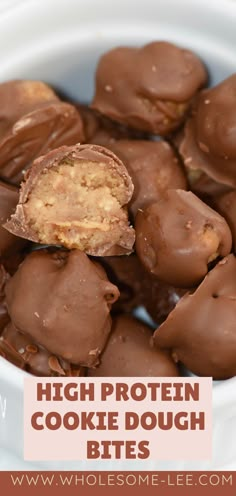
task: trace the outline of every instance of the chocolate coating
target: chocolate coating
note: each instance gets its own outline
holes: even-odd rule
[[[184,159],[186,165],[193,169],[200,169],[214,179],[214,180],[232,187],[236,188],[236,73],[215,87],[201,92],[197,100],[193,118],[187,122],[184,133],[184,137],[180,146],[179,150]]]
[[[198,57],[190,51],[166,42],[152,42],[141,48],[125,47],[118,47],[104,54],[99,61],[96,74],[96,91],[92,105],[93,108],[114,120],[138,129],[154,134],[166,135],[178,127],[184,118],[194,95],[207,82],[207,74],[204,66]]]
[[[217,182],[199,169],[196,170],[186,167],[186,170],[191,191],[204,201],[211,206],[215,205],[214,204],[214,199],[218,196],[228,192],[233,189],[228,186]]]
[[[53,253],[42,250],[29,254],[6,286],[6,298],[7,306],[12,322],[18,330],[44,347],[52,354],[78,365],[94,365],[105,344],[111,328],[110,308],[120,295],[117,288],[109,282],[103,269],[90,261],[85,254],[77,250],[69,252],[57,251]]]
[[[129,205],[129,210],[133,218],[135,218],[137,211],[158,200],[161,195],[169,188],[178,189],[187,189],[187,184],[186,177],[178,159],[170,145],[167,142],[161,141],[156,142],[140,140],[120,140],[110,146],[111,150],[120,158],[125,165],[130,175],[134,185],[134,192]]]
[[[67,103],[60,102],[56,102],[41,107],[26,114],[19,118],[4,135],[0,138],[0,178],[9,182],[17,185],[22,181],[25,170],[30,167],[34,159],[50,151],[63,145],[73,145],[84,140],[82,121],[78,112],[75,107]]]
[[[15,365],[24,370],[34,375],[39,376],[55,377],[56,376],[74,376],[78,377],[83,375],[83,368],[78,366],[74,366],[62,359],[53,355],[40,345],[18,331],[11,322],[9,323],[4,330],[0,339],[0,356],[2,356]]]
[[[214,267],[193,294],[189,293],[182,298],[168,318],[154,334],[154,340],[156,345],[161,348],[171,350],[173,356],[176,361],[180,361],[190,370],[194,373],[201,376],[211,376],[216,379],[226,379],[236,375],[236,330],[235,326],[236,314],[236,260],[234,255],[229,255]]]
[[[53,90],[53,89],[43,82],[39,81],[23,80],[11,80],[0,84],[0,100],[1,104],[0,111],[0,138],[23,116],[37,109],[52,103],[59,102],[59,99]]]
[[[103,266],[107,274],[109,281],[118,287],[120,294],[119,298],[112,307],[112,313],[129,313],[137,307],[144,304],[143,281],[147,274],[144,268],[135,254],[111,257],[100,257],[97,259]]]
[[[8,274],[5,270],[3,266],[4,265],[0,265],[0,334],[9,320],[5,299],[5,288],[6,284],[9,279],[9,275]]]
[[[136,235],[136,250],[141,261],[150,272],[165,282],[174,286],[187,288],[194,286],[200,282],[207,273],[208,269],[208,264],[219,256],[223,257],[230,252],[232,244],[232,236],[225,219],[205,204],[192,193],[181,190],[169,190],[159,201],[138,212],[135,223]]]
[[[155,322],[159,323],[163,322],[185,292],[183,289],[175,288],[160,281],[154,276],[146,271],[144,267],[141,263],[136,254],[119,257],[104,257],[98,259],[106,271],[109,280],[118,287],[120,293],[120,297],[115,303],[112,308],[112,313],[129,313],[139,306],[143,306],[147,311]]]
[[[29,243],[21,250],[11,254],[10,255],[6,254],[6,256],[2,259],[2,263],[7,272],[12,276],[17,271],[19,266],[23,261],[25,257],[29,251],[31,247]]]
[[[152,340],[152,332],[146,325],[131,317],[125,316],[120,316],[113,320],[112,332],[108,341],[105,349],[101,357],[101,363],[97,368],[88,370],[88,375],[98,377],[151,377],[158,377],[178,376],[178,369],[168,354],[158,349],[153,347]]]
[[[217,211],[225,218],[231,230],[233,242],[233,247],[234,253],[236,250],[236,191],[232,191],[214,198],[214,206],[216,210]]]
[[[102,115],[85,105],[78,104],[77,107],[81,116],[83,123],[85,139],[85,143],[94,144],[106,147],[110,150],[110,145],[117,141],[121,139],[141,139],[144,133],[134,130],[111,120]]]
[[[19,199],[19,192],[18,188],[0,181],[0,259],[11,256],[18,252],[27,242],[21,238],[15,236],[1,226],[8,220],[15,210],[17,204]]]
[[[155,323],[160,324],[164,321],[180,299],[186,292],[186,289],[180,288],[175,287],[165,283],[157,279],[157,277],[147,272],[142,284],[143,300],[143,305]]]
[[[22,184],[19,203],[10,221],[5,224],[6,229],[14,234],[39,243],[65,246],[70,249],[77,248],[91,255],[118,255],[131,252],[136,237],[133,228],[129,226],[126,205],[131,198],[133,191],[133,184],[123,163],[111,152],[102,147],[94,145],[77,145],[73,147],[62,147],[36,160],[26,176],[26,182]]]

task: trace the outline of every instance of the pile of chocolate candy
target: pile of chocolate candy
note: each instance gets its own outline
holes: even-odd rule
[[[207,70],[199,58],[190,51],[166,42],[153,42],[141,48],[118,47],[104,54],[97,65],[95,96],[90,106],[63,102],[46,83],[34,81],[11,81],[0,84],[0,334],[0,354],[15,365],[37,376],[179,376],[184,367],[196,374],[224,380],[236,374],[236,193],[236,73],[213,88],[204,89],[208,81]],[[137,310],[140,306],[149,316],[150,326],[137,318]]]

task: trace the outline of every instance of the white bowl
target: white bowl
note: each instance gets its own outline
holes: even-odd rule
[[[165,39],[192,49],[201,56],[208,66],[212,85],[236,71],[236,4],[229,0],[147,0],[143,1],[131,0],[60,0],[9,0],[1,4],[0,31],[0,39],[1,81],[16,78],[43,79],[73,98],[88,102],[93,96],[95,66],[100,55],[109,48],[122,44],[139,45],[155,39]],[[10,470],[17,469],[57,469],[98,470],[102,469],[149,470],[197,470],[236,469],[236,444],[231,441],[236,438],[236,378],[227,381],[215,383],[213,387],[213,410],[214,418],[213,441],[213,457],[211,462],[108,462],[40,463],[32,464],[23,462],[23,381],[24,373],[0,357],[0,454],[4,455],[0,464],[0,469]]]

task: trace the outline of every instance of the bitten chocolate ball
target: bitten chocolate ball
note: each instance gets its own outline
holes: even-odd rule
[[[19,202],[15,214],[5,226],[12,233],[30,240],[44,244],[61,245],[70,249],[77,248],[91,255],[118,255],[131,252],[135,238],[134,229],[129,226],[126,204],[130,201],[133,191],[133,185],[130,177],[124,165],[115,155],[104,148],[94,145],[77,145],[73,147],[62,147],[36,160],[27,175],[26,182],[22,185]]]
[[[135,218],[137,211],[158,200],[161,195],[168,189],[172,188],[177,189],[187,189],[187,184],[186,177],[178,159],[170,145],[163,141],[156,142],[140,140],[120,140],[110,145],[110,149],[120,158],[126,167],[132,179],[134,186],[134,192],[129,205],[129,210],[133,218]]]
[[[0,181],[0,258],[1,260],[6,257],[14,256],[17,252],[25,246],[26,241],[21,238],[15,236],[2,227],[5,222],[7,221],[14,212],[17,204],[19,200],[19,192],[18,188]]]
[[[211,376],[216,379],[226,379],[236,375],[236,329],[235,325],[236,315],[236,260],[234,255],[230,255],[215,265],[195,292],[186,294],[180,301],[164,323],[156,331],[154,335],[155,344],[159,347],[170,350],[175,360],[181,362],[194,373],[201,376]]]
[[[81,367],[72,365],[66,361],[50,353],[40,345],[18,331],[11,322],[9,323],[4,330],[0,338],[0,355],[18,367],[36,376],[69,376],[78,377],[84,375],[84,369]]]
[[[225,184],[234,188],[236,187],[236,73],[215,87],[205,90],[200,93],[195,106],[193,117],[186,123],[183,140],[180,145],[179,150],[187,166],[192,169],[200,169],[216,181]]]
[[[25,172],[32,164],[35,158],[63,145],[73,145],[84,140],[82,120],[78,112],[75,107],[67,103],[58,102],[43,106],[24,115],[16,121],[4,135],[0,137],[0,178],[12,184],[19,185],[23,178]]]
[[[10,277],[3,267],[3,265],[0,265],[0,335],[8,322],[9,318],[6,305],[5,296],[5,288],[6,284]]]
[[[69,252],[57,251],[53,253],[42,250],[29,254],[6,286],[6,299],[8,311],[13,324],[19,331],[28,336],[44,347],[52,354],[60,357],[74,364],[91,366],[96,364],[99,355],[104,347],[111,328],[110,308],[120,295],[117,288],[109,282],[103,269],[90,261],[85,254],[77,250]]]
[[[180,190],[169,190],[159,201],[138,212],[135,223],[136,233],[136,250],[141,261],[150,272],[165,282],[174,286],[187,288],[194,286],[200,282],[207,273],[209,263],[221,256],[226,256],[230,252],[232,244],[232,236],[225,219],[205,204],[191,192]]]
[[[165,135],[176,129],[183,121],[189,108],[191,100],[199,89],[206,84],[207,74],[204,66],[198,57],[193,52],[178,47],[170,43],[164,42],[152,42],[141,48],[125,47],[118,47],[104,54],[99,61],[96,74],[96,90],[92,106],[95,109],[114,120],[138,129],[154,134]]]
[[[120,316],[113,320],[112,332],[105,349],[101,357],[101,363],[97,368],[88,370],[88,375],[98,377],[158,377],[179,376],[178,370],[169,354],[153,346],[152,339],[152,333],[148,326],[131,317],[125,316]]]

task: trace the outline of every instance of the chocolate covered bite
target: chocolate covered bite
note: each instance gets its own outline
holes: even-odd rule
[[[201,376],[211,376],[215,379],[226,379],[236,375],[236,330],[235,326],[236,312],[236,260],[234,255],[229,255],[215,266],[209,273],[195,292],[186,294],[180,301],[160,328],[155,331],[154,338],[155,344],[159,347],[170,350],[175,360],[181,362],[194,373]]]
[[[101,147],[94,145],[77,145],[73,147],[62,147],[36,160],[32,167],[27,175],[26,182],[22,185],[19,202],[15,213],[6,225],[7,230],[17,235],[40,243],[65,246],[70,249],[77,248],[91,255],[118,255],[131,252],[134,242],[135,236],[133,228],[129,225],[126,204],[130,201],[133,191],[133,185],[130,177],[122,162],[111,152]]]
[[[200,169],[216,181],[234,188],[236,187],[236,73],[215,87],[201,92],[198,97],[195,107],[193,116],[186,124],[183,137],[179,149],[186,165],[193,170]]]
[[[9,130],[0,137],[0,178],[12,184],[19,185],[23,178],[25,172],[32,164],[35,158],[63,145],[73,145],[84,140],[83,127],[81,118],[76,108],[70,104],[58,101],[44,105],[22,116],[11,126]]]
[[[133,218],[135,218],[137,211],[156,201],[168,188],[174,188],[187,189],[187,183],[185,174],[177,157],[170,145],[164,141],[124,140],[120,140],[110,145],[112,150],[124,163],[132,179],[134,186],[134,192],[129,205],[129,210]]]
[[[8,311],[12,322],[18,330],[44,347],[52,354],[77,365],[93,366],[97,363],[98,357],[104,347],[111,328],[110,308],[120,295],[118,289],[112,284],[108,280],[104,270],[89,260],[87,256],[78,250],[66,252],[60,250],[52,253],[45,250],[38,250],[28,255],[16,273],[6,285],[6,299]]]
[[[127,47],[119,47],[111,50],[103,55],[98,64],[96,75],[96,91],[91,107],[114,120],[138,129],[154,134],[165,135],[176,129],[183,121],[189,108],[192,99],[200,88],[206,84],[207,80],[206,70],[200,59],[192,52],[169,43],[161,41],[150,43],[141,48]]]
[[[79,366],[72,365],[67,361],[52,354],[39,344],[34,342],[32,339],[18,331],[12,323],[9,323],[4,330],[0,338],[0,355],[18,367],[34,375],[39,376],[51,377],[60,376],[69,376],[78,377],[84,375],[84,369]]]
[[[18,188],[0,181],[0,260],[11,257],[15,255],[17,256],[17,252],[22,249],[26,245],[26,241],[12,234],[3,227],[3,225],[10,217],[14,212],[17,204],[19,200],[19,192]]]
[[[176,366],[168,353],[161,350],[153,346],[152,339],[152,333],[149,327],[132,317],[124,316],[119,316],[113,320],[112,332],[106,346],[101,358],[100,365],[96,368],[88,370],[88,376],[99,377],[159,377],[178,376],[179,374]]]
[[[174,286],[186,288],[194,286],[200,282],[207,273],[209,263],[220,257],[224,257],[230,252],[232,244],[232,236],[225,219],[205,204],[191,192],[180,190],[169,190],[158,202],[154,203],[142,211],[138,212],[135,223],[136,235],[136,250],[141,261],[148,270],[163,281]]]
[[[59,98],[50,86],[41,81],[27,80],[11,80],[0,84],[0,100],[1,104],[0,109],[0,138],[23,116],[35,110],[52,103],[59,102]]]

